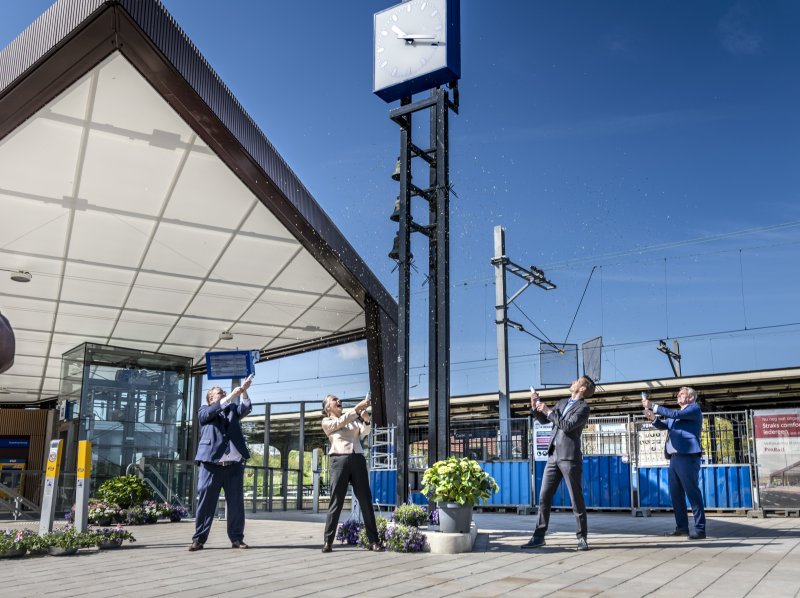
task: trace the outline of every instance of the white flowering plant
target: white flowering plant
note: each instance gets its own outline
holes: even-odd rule
[[[423,493],[430,496],[437,502],[456,502],[462,505],[476,505],[480,499],[486,500],[499,490],[499,486],[487,472],[483,470],[478,462],[467,458],[451,457],[445,460],[438,461],[426,470],[423,476]]]

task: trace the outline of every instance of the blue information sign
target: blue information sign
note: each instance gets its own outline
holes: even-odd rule
[[[223,379],[244,378],[255,373],[255,364],[259,356],[259,351],[244,350],[246,351],[206,352],[207,376],[209,380]]]
[[[0,437],[0,448],[28,448],[30,443],[29,438],[25,437]]]

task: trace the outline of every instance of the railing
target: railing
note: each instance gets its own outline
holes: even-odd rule
[[[22,496],[17,490],[0,483],[0,509],[8,512],[12,514],[14,520],[23,519],[35,520],[39,518],[40,514],[39,506]]]
[[[305,485],[299,469],[264,467],[246,465],[244,475],[244,491],[245,509],[253,513],[264,511],[300,509],[310,509],[312,488],[311,484]],[[151,486],[157,489],[157,494],[161,499],[187,507],[192,514],[196,511],[196,493],[197,465],[192,461],[184,461],[148,458],[133,467]],[[220,497],[219,512],[224,512],[225,498]]]
[[[504,444],[508,444],[508,453],[512,460],[528,460],[530,456],[528,430],[529,423],[527,418],[514,418],[510,420],[510,437],[507,441],[500,438],[499,422],[496,418],[450,423],[450,455],[457,457],[467,457],[480,461],[493,461],[502,459]],[[428,464],[428,426],[411,426],[409,430],[409,468],[413,470],[424,470]]]

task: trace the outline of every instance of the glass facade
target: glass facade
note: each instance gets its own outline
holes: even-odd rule
[[[192,360],[184,357],[89,343],[84,343],[62,355],[61,399],[72,401],[78,425],[77,440],[92,441],[92,470],[93,488],[112,477],[125,474],[126,467],[144,457],[182,460],[191,458],[189,451],[191,414],[189,408],[188,391]]]

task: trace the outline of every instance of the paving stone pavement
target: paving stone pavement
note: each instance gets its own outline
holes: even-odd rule
[[[385,597],[418,595],[479,597],[500,596],[596,596],[613,597],[664,596],[669,598],[695,596],[733,598],[741,596],[766,597],[800,596],[800,518],[771,517],[764,519],[709,516],[707,541],[696,541],[662,536],[675,526],[670,513],[637,519],[626,513],[589,513],[590,552],[575,552],[574,518],[570,512],[553,513],[546,548],[525,552],[518,547],[529,538],[536,516],[476,513],[474,517],[480,531],[473,553],[454,555],[377,553],[336,545],[330,554],[320,553],[324,516],[305,513],[275,513],[248,515],[245,533],[250,550],[232,550],[225,534],[225,521],[216,521],[204,551],[188,553],[193,521],[130,527],[138,542],[111,551],[83,550],[73,557],[37,556],[0,560],[0,598],[54,597],[245,597],[354,596]],[[16,528],[24,525],[0,520],[0,528]]]

